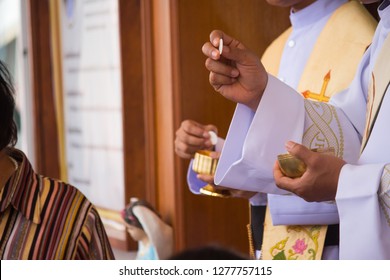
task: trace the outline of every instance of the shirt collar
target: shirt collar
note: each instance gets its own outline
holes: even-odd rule
[[[321,1],[316,1],[310,5],[303,9],[297,12],[290,11],[290,19],[293,29],[302,28],[306,26],[311,25],[317,22],[322,18],[327,16],[334,12],[338,7],[347,2],[347,0],[319,0]]]
[[[28,219],[35,223],[39,224],[41,221],[41,212],[40,191],[40,186],[37,173],[35,174],[30,163],[25,155],[22,151],[12,148],[8,148],[7,153],[10,157],[17,161],[18,165],[18,168],[10,178],[0,193],[0,213],[4,212],[10,205]]]
[[[390,0],[384,0],[380,5],[378,8],[378,13],[380,17],[382,23],[386,28],[390,28]]]

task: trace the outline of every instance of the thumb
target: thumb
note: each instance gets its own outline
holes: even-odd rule
[[[300,144],[296,143],[292,141],[288,141],[285,145],[286,149],[290,154],[303,161],[303,162],[307,162],[308,157],[309,158],[311,151],[306,147]]]

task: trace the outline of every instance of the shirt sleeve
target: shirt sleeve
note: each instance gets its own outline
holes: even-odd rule
[[[340,259],[390,259],[390,221],[389,217],[390,211],[390,165],[378,164],[352,165],[347,164],[342,169],[340,175],[336,200],[338,207],[341,222],[340,225]]]
[[[292,140],[300,143],[304,124],[304,110],[303,99],[290,87],[281,82],[276,78],[269,74],[268,83],[262,99],[256,112],[241,104],[238,104],[231,123],[218,165],[215,177],[216,184],[228,187],[233,186],[238,189],[268,193],[285,194],[286,192],[277,188],[273,181],[272,168],[278,154],[285,153],[284,144],[287,140]]]
[[[287,194],[287,192],[276,187],[273,178],[273,166],[279,154],[286,153],[284,146],[287,141],[292,141],[303,144],[310,148],[318,148],[335,147],[336,155],[343,158],[350,163],[356,163],[360,149],[360,134],[356,131],[356,126],[361,127],[361,118],[353,121],[347,116],[341,106],[339,107],[324,103],[312,101],[305,99],[293,89],[269,74],[268,83],[261,101],[255,113],[245,105],[238,104],[232,120],[215,176],[216,184],[228,187],[233,186],[238,189],[275,194]]]
[[[191,159],[187,172],[187,183],[191,192],[195,194],[201,194],[199,190],[207,185],[207,183],[197,178],[197,174],[192,168],[193,163],[193,159]]]
[[[104,226],[96,209],[92,206],[90,210],[85,219],[81,234],[79,240],[76,259],[93,260],[111,260],[115,259],[108,237],[104,228]]]

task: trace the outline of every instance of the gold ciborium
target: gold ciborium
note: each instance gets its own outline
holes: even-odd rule
[[[211,151],[207,150],[201,150],[196,152],[194,158],[192,167],[193,171],[199,174],[214,175],[218,163],[218,159],[210,157]],[[203,194],[216,197],[221,197],[225,198],[231,196],[231,192],[227,189],[221,187],[217,187],[209,184],[199,190]]]

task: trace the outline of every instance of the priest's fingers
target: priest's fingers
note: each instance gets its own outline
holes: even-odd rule
[[[224,45],[230,45],[236,42],[238,42],[238,40],[234,38],[220,30],[213,30],[210,34],[210,41],[215,48],[217,48],[219,47],[220,39],[223,39]]]
[[[189,159],[193,157],[195,153],[195,152],[199,150],[199,147],[197,146],[192,146],[185,143],[181,142],[176,139],[175,140],[175,153],[180,157],[185,159]]]
[[[212,175],[201,174],[197,174],[197,177],[198,179],[203,181],[211,185],[214,185],[214,176]]]
[[[287,151],[292,155],[301,160],[307,165],[313,162],[313,156],[315,156],[315,152],[311,151],[306,147],[300,144],[296,143],[292,141],[288,141],[285,145]]]
[[[213,128],[216,126],[210,125],[205,126],[194,121],[190,120],[186,120],[181,123],[180,128],[176,132],[176,140],[190,145],[197,146],[201,148],[205,146],[207,147],[211,146],[211,141],[209,140],[210,136],[208,132],[208,128]]]
[[[238,40],[223,32],[224,31],[217,30],[215,30],[210,33],[210,41],[213,47],[219,50],[221,42],[223,43],[224,48],[226,46],[232,47],[245,49],[245,46]],[[225,48],[222,49],[225,50]]]
[[[226,61],[216,61],[209,58],[205,60],[205,65],[206,69],[217,74],[223,75],[227,77],[236,78],[239,76],[239,72],[237,68],[233,66]]]
[[[176,131],[176,140],[183,143],[194,146],[198,146],[200,148],[205,145],[205,141],[207,141],[207,139],[201,136],[201,137],[191,134],[190,134],[180,129]]]
[[[229,86],[234,84],[238,81],[234,78],[231,78],[226,76],[217,74],[213,72],[210,72],[209,77],[209,81],[211,85],[217,92],[221,91],[223,86]],[[227,98],[231,99],[228,97],[227,97]]]
[[[297,179],[293,179],[288,177],[283,174],[281,170],[277,161],[276,161],[273,168],[273,174],[276,186],[280,188],[286,190],[290,192],[295,193],[296,189],[294,182]]]

